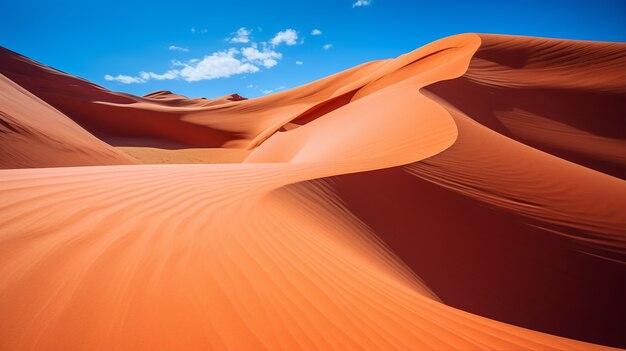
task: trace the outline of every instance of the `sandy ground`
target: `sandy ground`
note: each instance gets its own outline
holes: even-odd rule
[[[145,164],[172,164],[223,163],[240,163],[246,158],[249,153],[247,150],[239,149],[213,148],[195,148],[172,150],[149,147],[117,147],[117,149]]]

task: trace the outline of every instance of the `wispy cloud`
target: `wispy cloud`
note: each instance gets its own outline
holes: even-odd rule
[[[314,29],[311,31],[311,35],[321,35],[322,33],[323,32],[318,29]]]
[[[141,71],[137,76],[121,75],[114,76],[110,75],[105,75],[104,79],[108,81],[116,81],[123,84],[132,84],[145,83],[151,80],[165,80],[180,79],[190,82],[205,80],[210,80],[229,77],[241,74],[258,72],[262,66],[268,69],[277,65],[279,60],[282,58],[282,54],[266,47],[261,50],[251,46],[240,50],[233,48],[226,50],[216,52],[201,59],[192,59],[184,62],[178,61],[172,61],[173,68],[161,74]]]
[[[174,70],[170,70],[165,73],[161,74],[157,74],[152,72],[145,72],[143,71],[138,74],[138,76],[118,75],[117,76],[105,75],[105,80],[110,81],[116,81],[125,84],[144,83],[152,79],[157,80],[161,80],[178,79],[178,72]]]
[[[286,30],[278,32],[275,36],[276,37],[272,38],[270,42],[273,46],[277,46],[283,43],[290,46],[294,45],[297,43],[298,35],[296,31],[292,29],[286,29]]]
[[[324,46],[323,44],[323,49],[326,50],[328,50],[332,48],[334,46],[331,44],[325,44]]]
[[[281,85],[273,89],[260,89],[260,93],[261,92],[266,95],[271,93],[276,92],[283,90],[287,88],[285,85]]]
[[[187,48],[181,47],[173,45],[170,45],[168,48],[169,50],[176,51],[188,52],[190,50]]]
[[[226,39],[231,43],[246,43],[250,42],[250,38],[249,37],[252,32],[252,30],[248,30],[248,29],[244,27],[240,27],[236,32],[232,33],[233,36]]]
[[[143,72],[143,71],[139,73],[139,77],[144,81],[151,80],[149,79],[160,80],[164,80],[177,79],[179,73],[175,70],[170,70],[163,74],[158,74],[151,72]]]
[[[214,52],[201,58],[194,58],[184,61],[172,61],[170,68],[163,73],[141,71],[136,75],[105,75],[104,79],[108,81],[114,81],[124,84],[134,84],[145,83],[151,80],[183,80],[190,82],[223,78],[257,72],[264,68],[269,69],[277,65],[284,55],[275,48],[282,43],[289,45],[295,45],[298,38],[297,32],[292,29],[287,29],[278,33],[271,39],[270,44],[263,42],[259,44],[250,41],[249,36],[252,31],[242,26],[229,41],[235,43],[249,43],[245,48],[231,48]],[[172,45],[167,49],[177,51],[190,51],[186,48]],[[192,32],[197,33],[196,29],[192,28]],[[299,60],[297,64],[303,64]]]
[[[367,6],[371,5],[372,1],[373,0],[358,0],[352,4],[353,9],[355,7],[357,7]]]
[[[207,33],[207,29],[197,29],[194,27],[191,28],[191,33],[194,34],[203,34]]]
[[[287,89],[286,85],[281,85],[275,88],[264,88],[254,84],[248,84],[246,87],[260,92],[266,95],[269,94],[283,90]]]
[[[142,78],[125,75],[121,75],[113,76],[107,74],[107,75],[104,76],[104,79],[108,81],[116,81],[124,84],[141,83],[146,82]]]
[[[294,62],[296,63],[294,64],[299,65],[303,65],[303,62],[299,60],[298,60]]]

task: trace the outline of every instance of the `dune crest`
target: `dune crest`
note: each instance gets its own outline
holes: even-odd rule
[[[128,165],[0,170],[0,349],[39,350],[189,350],[310,349],[416,350],[603,350],[624,346],[626,221],[622,149],[625,138],[617,123],[624,118],[620,103],[626,79],[619,69],[626,55],[626,45],[489,35],[464,34],[439,40],[398,58],[367,63],[303,86],[252,100],[233,94],[216,99],[191,99],[162,90],[140,97],[114,92],[44,66],[4,49],[0,54],[0,73],[32,94],[31,99],[47,106],[46,113],[82,132],[78,124],[103,141],[85,133],[84,144],[117,152],[101,141],[136,151],[191,157],[189,149],[212,148],[236,164]],[[601,123],[594,119],[594,111],[603,111]]]

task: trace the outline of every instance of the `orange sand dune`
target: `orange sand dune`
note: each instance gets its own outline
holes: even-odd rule
[[[143,97],[109,91],[94,84],[47,67],[6,49],[0,50],[0,72],[64,113],[89,131],[106,141],[113,137],[156,138],[197,147],[253,148],[287,124],[299,126],[357,99],[356,92],[363,96],[385,87],[411,73],[410,68],[414,60],[423,60],[419,66],[435,65],[443,59],[456,56],[438,52],[439,48],[450,53],[459,49],[436,46],[424,48],[396,59],[368,63],[295,89],[255,99],[246,100],[235,94],[213,100],[201,99],[190,99],[167,92],[156,92]],[[452,45],[472,38],[461,36],[447,39]],[[460,62],[457,69],[458,76],[465,70]],[[360,89],[368,84],[368,89]]]
[[[183,119],[187,109],[212,104],[207,99],[187,99],[181,96],[165,96],[157,93],[146,97],[138,97],[128,94],[112,92],[85,80],[75,77],[45,66],[4,48],[0,48],[0,72],[72,119],[93,134],[106,142],[110,138],[118,137],[151,138],[155,140],[172,141],[196,147],[218,147],[237,136],[231,132],[213,129],[192,123],[187,123]]]
[[[622,178],[626,178],[626,125],[624,118],[626,111],[626,43],[602,43],[519,37],[506,37],[490,35],[481,35],[482,45],[472,59],[468,70],[464,76],[454,80],[438,82],[427,88],[480,123],[499,133],[538,149],[579,164]]]
[[[0,168],[17,168],[94,165],[129,164],[137,163],[134,159],[130,158],[94,137],[61,113],[4,76],[0,73],[0,150]]]
[[[625,346],[626,183],[620,177],[624,136],[617,130],[625,115],[618,98],[626,82],[622,71],[626,45],[466,34],[446,38],[394,59],[368,63],[298,88],[248,101],[233,95],[214,100],[192,99],[160,90],[141,98],[112,92],[37,64],[12,52],[2,51],[0,71],[96,135],[117,146],[179,148],[175,145],[229,148],[248,156],[242,164],[192,165],[134,165],[0,170],[0,349],[39,350],[275,350],[601,350]],[[602,111],[602,120],[594,119],[593,110]],[[103,119],[115,110],[114,119]]]
[[[494,349],[593,350],[601,347],[530,331],[473,315],[444,305],[408,267],[374,237],[369,228],[350,213],[330,188],[315,184],[280,189],[281,185],[320,171],[315,166],[246,164],[242,165],[129,166],[53,169],[43,172],[24,170],[4,171],[2,186],[2,235],[0,247],[0,311],[1,349],[125,350],[142,349],[371,349],[443,350]]]

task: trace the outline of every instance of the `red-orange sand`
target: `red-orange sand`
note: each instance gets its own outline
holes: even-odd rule
[[[600,350],[626,346],[626,136],[626,44],[586,42],[490,35],[464,34],[442,39],[398,58],[368,63],[298,88],[250,100],[234,94],[213,100],[191,99],[162,90],[142,97],[114,92],[40,64],[5,49],[0,49],[0,146],[0,222],[0,350]],[[143,163],[221,163],[151,165]]]

